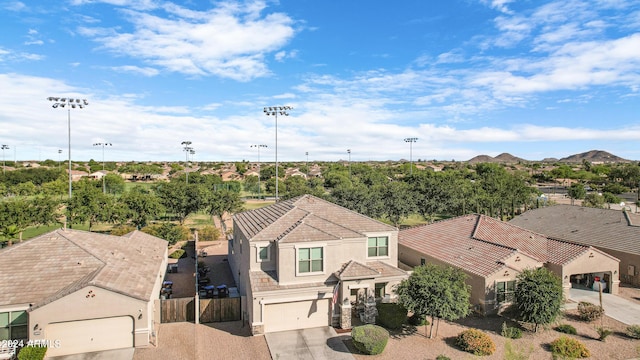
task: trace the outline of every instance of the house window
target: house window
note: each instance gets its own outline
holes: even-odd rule
[[[13,340],[28,339],[28,316],[26,311],[14,311],[10,312],[4,312],[0,313],[0,340]]]
[[[269,246],[258,246],[257,250],[258,252],[258,262],[270,261],[270,255]]]
[[[375,257],[388,256],[388,237],[384,236],[379,237],[372,237],[368,238],[368,257]]]
[[[315,247],[313,248],[302,248],[298,249],[298,272],[302,273],[323,272],[323,247]]]
[[[514,298],[516,283],[515,281],[503,281],[499,282],[496,282],[496,300],[498,304],[505,303],[509,303],[513,302]]]

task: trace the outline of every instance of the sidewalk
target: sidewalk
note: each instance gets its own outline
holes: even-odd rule
[[[640,325],[640,304],[627,300],[618,296],[606,293],[602,293],[602,305],[605,311],[605,315],[628,325]],[[565,308],[576,308],[578,302],[583,301],[589,302],[598,305],[600,302],[598,292],[589,290],[575,289],[571,288],[570,291],[571,300],[577,303],[570,303],[565,305]]]

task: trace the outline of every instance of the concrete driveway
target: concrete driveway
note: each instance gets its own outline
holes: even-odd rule
[[[602,304],[606,315],[612,318],[628,325],[640,324],[640,304],[628,300],[618,296],[606,293],[602,293]],[[577,302],[583,301],[589,302],[598,305],[599,303],[599,293],[595,291],[571,288],[570,291],[571,300],[576,302],[575,307],[577,307]]]
[[[319,360],[323,359],[332,360],[355,360],[343,341],[349,334],[337,334],[334,328],[328,326],[324,327],[279,332],[271,333],[267,333],[265,336],[272,359],[285,360],[294,359],[307,360]]]
[[[70,355],[54,357],[45,357],[46,360],[132,360],[134,355],[134,348],[126,348],[124,349],[110,350],[104,351],[87,353]]]

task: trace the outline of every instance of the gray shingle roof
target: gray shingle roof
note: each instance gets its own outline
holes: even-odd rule
[[[365,237],[365,232],[396,231],[396,228],[340,206],[310,195],[303,195],[259,209],[247,211],[234,215],[234,225],[252,241],[278,240],[282,242],[326,241],[347,238]]]
[[[631,220],[620,210],[601,209],[567,205],[557,205],[530,210],[512,219],[509,223],[534,231],[543,233],[555,238],[563,239],[577,243],[633,254],[640,255],[640,227],[632,224]]]
[[[300,289],[334,286],[338,281],[334,274],[330,274],[324,281],[317,282],[303,283],[284,285],[280,285],[278,281],[276,271],[251,271],[249,275],[250,277],[250,282],[253,294],[261,292],[281,290]]]
[[[59,229],[4,249],[0,250],[0,261],[3,265],[3,270],[0,274],[0,305],[21,304],[33,304],[37,306],[54,300],[88,285],[93,285],[143,300],[149,300],[152,296],[152,290],[163,262],[167,245],[166,241],[141,232],[136,231],[121,237],[68,229]]]

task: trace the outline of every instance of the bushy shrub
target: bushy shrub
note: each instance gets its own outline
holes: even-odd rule
[[[47,347],[35,346],[27,346],[22,348],[21,348],[18,354],[18,360],[43,360],[47,350]]]
[[[428,320],[427,321],[426,316],[421,316],[417,314],[412,314],[408,319],[409,324],[415,326],[421,326],[428,325],[430,324]]]
[[[596,330],[598,332],[600,341],[605,341],[606,337],[607,337],[613,333],[613,331],[605,328],[603,327],[597,327]]]
[[[563,333],[575,335],[577,334],[577,330],[572,325],[566,324],[561,324],[553,329],[557,331]]]
[[[554,356],[558,357],[567,358],[583,358],[590,357],[590,351],[586,347],[586,346],[579,341],[569,337],[565,336],[561,336],[550,344],[551,350]]]
[[[627,327],[626,332],[629,337],[636,339],[640,339],[640,325],[632,325]]]
[[[379,303],[375,306],[377,307],[378,315],[376,319],[377,324],[386,328],[391,329],[398,329],[406,322],[407,318],[407,312],[406,308],[401,305],[397,303]]]
[[[475,355],[480,356],[490,355],[494,353],[496,349],[495,343],[493,341],[486,333],[476,329],[468,329],[459,334],[456,340],[456,345],[464,351],[472,353]]]
[[[179,249],[170,254],[169,257],[174,259],[178,259],[182,258],[186,256],[186,254],[185,250]]]
[[[597,305],[587,302],[579,302],[578,307],[578,314],[581,319],[585,321],[592,321],[600,318],[604,314],[604,310],[601,306]]]
[[[358,326],[353,328],[351,334],[353,343],[357,350],[358,350],[362,353],[370,355],[376,355],[382,353],[382,352],[386,346],[389,336],[388,331],[381,327],[376,325],[368,324],[369,325]]]
[[[507,322],[503,322],[502,326],[501,335],[504,337],[512,339],[518,339],[522,337],[522,331],[520,328],[514,327],[510,327],[505,323]]]
[[[221,232],[220,231],[217,227],[213,226],[207,226],[200,229],[198,231],[199,240],[204,241],[215,241],[219,239],[220,237]]]
[[[179,241],[188,240],[190,235],[190,231],[187,227],[171,223],[164,223],[156,224],[147,226],[140,230],[146,233],[163,239],[168,241],[171,246]]]
[[[135,230],[137,229],[133,226],[129,225],[118,225],[113,228],[110,232],[111,235],[118,236],[122,236]]]
[[[444,355],[438,355],[436,358],[436,360],[450,360],[450,358]]]

